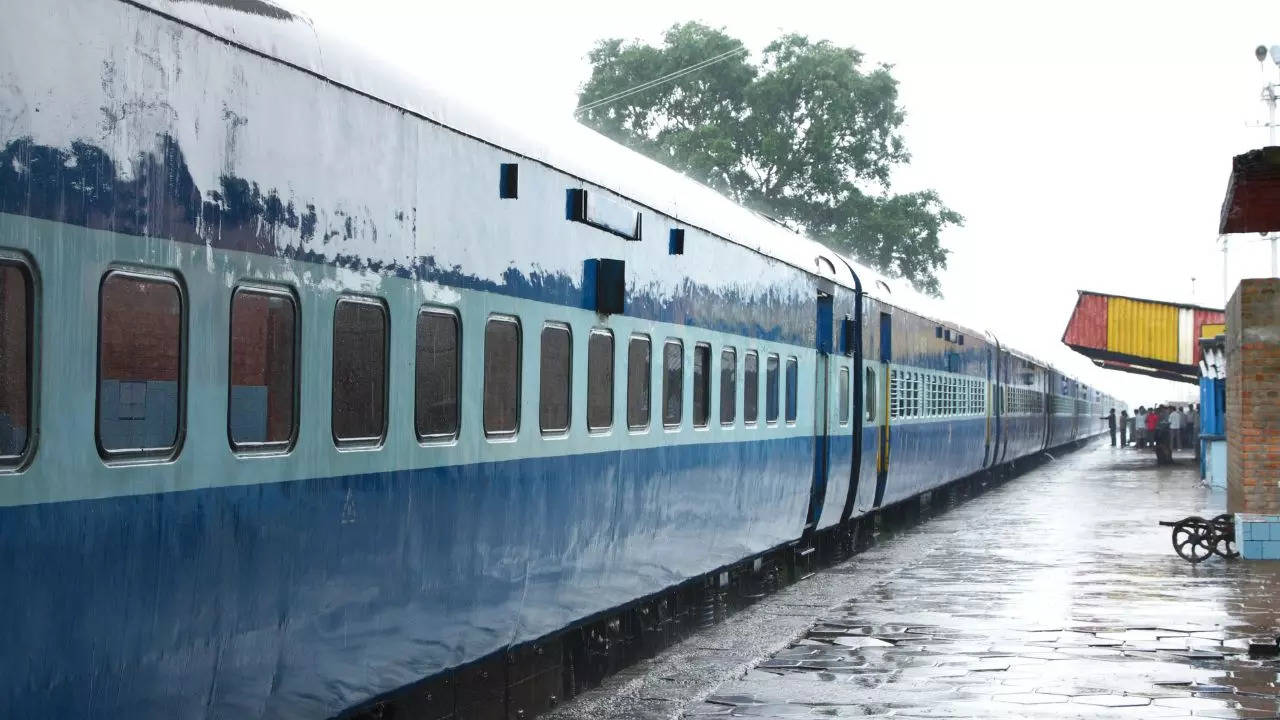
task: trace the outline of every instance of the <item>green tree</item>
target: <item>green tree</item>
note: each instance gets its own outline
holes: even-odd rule
[[[946,266],[948,251],[941,247],[938,236],[947,226],[963,224],[963,217],[946,207],[933,190],[894,194],[890,182],[893,169],[910,161],[900,130],[905,116],[889,66],[865,67],[859,51],[789,33],[766,46],[758,63],[753,65],[741,42],[720,30],[693,22],[670,27],[660,47],[617,39],[601,40],[588,55],[593,73],[580,92],[579,104],[584,107],[667,75],[677,75],[652,87],[582,110],[580,120],[606,135],[724,193],[736,201],[775,218],[890,275],[903,277],[924,292],[939,295],[937,272]],[[683,69],[727,53],[723,60],[681,75]]]

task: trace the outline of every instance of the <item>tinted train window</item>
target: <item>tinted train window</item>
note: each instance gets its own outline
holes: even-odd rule
[[[228,433],[232,446],[237,449],[264,449],[287,448],[295,434],[297,304],[292,295],[286,292],[241,288],[233,294],[230,319],[230,382],[228,408]]]
[[[633,336],[629,342],[628,359],[627,393],[628,397],[627,416],[628,427],[632,429],[646,429],[650,422],[650,373],[651,343],[649,337]]]
[[[177,283],[166,277],[113,272],[104,277],[100,291],[98,394],[98,440],[101,450],[108,454],[162,454],[178,447],[180,433],[183,302]]]
[[[682,423],[683,397],[683,343],[678,340],[667,340],[664,345],[663,354],[663,422],[665,427],[677,427]]]
[[[605,430],[611,428],[613,423],[614,371],[614,346],[612,333],[606,330],[593,330],[588,341],[588,365],[587,369],[588,397],[587,413],[589,430]]]
[[[32,376],[33,287],[26,266],[7,262],[0,265],[0,464],[13,465],[23,456],[27,449],[31,432],[32,408],[31,394]]]
[[[416,325],[415,380],[415,431],[419,439],[446,438],[456,436],[459,425],[460,349],[460,330],[457,316],[451,312],[424,308],[418,315]]]
[[[797,420],[798,388],[798,363],[797,358],[791,357],[787,359],[786,372],[786,394],[785,417],[786,422],[793,423]]]
[[[720,373],[720,422],[724,425],[732,425],[736,418],[736,351],[732,348],[722,349]]]
[[[850,419],[850,372],[848,367],[841,367],[839,371],[838,388],[839,397],[838,402],[838,419],[840,424],[847,424]]]
[[[380,301],[364,298],[343,298],[338,301],[334,313],[333,354],[332,429],[334,440],[341,444],[376,444],[385,436],[386,426],[388,320],[386,307]]]
[[[878,390],[876,378],[876,374],[873,368],[869,367],[865,369],[864,378],[865,420],[872,421],[876,418],[877,410],[876,403]]]
[[[758,366],[758,354],[754,351],[749,351],[744,358],[744,421],[748,424],[755,424],[758,419],[758,403],[759,389]]]
[[[694,349],[693,366],[693,425],[698,428],[707,426],[709,419],[710,381],[710,346],[703,344],[697,344]]]
[[[548,325],[542,330],[539,387],[539,418],[540,430],[545,433],[561,433],[567,431],[570,425],[571,409],[571,333],[568,327],[561,325]]]
[[[484,350],[483,426],[487,435],[510,435],[517,431],[519,423],[520,387],[520,329],[516,319],[508,317],[491,317],[486,324]]]
[[[766,361],[766,422],[776,423],[779,415],[779,357],[775,354],[770,354]]]

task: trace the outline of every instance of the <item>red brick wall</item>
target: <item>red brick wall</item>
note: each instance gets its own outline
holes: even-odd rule
[[[1280,514],[1280,278],[1243,280],[1228,303],[1226,345],[1227,365],[1228,511],[1239,513]]]
[[[179,375],[181,306],[177,289],[169,283],[134,279],[128,276],[113,275],[104,282],[101,295],[101,323],[102,345],[100,357],[102,379],[129,381],[177,381]]]

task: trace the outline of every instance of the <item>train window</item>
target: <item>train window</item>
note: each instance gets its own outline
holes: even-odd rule
[[[749,350],[744,357],[744,420],[747,425],[755,425],[758,420],[758,404],[759,388],[758,365],[758,352]]]
[[[932,375],[924,375],[924,388],[925,398],[924,415],[930,416],[939,414],[942,402],[940,388],[940,379]]]
[[[594,431],[602,431],[611,428],[613,424],[614,382],[614,339],[611,331],[598,329],[591,332],[588,345],[587,388],[587,409],[588,429]]]
[[[736,392],[737,388],[736,375],[737,370],[736,361],[736,350],[732,348],[724,348],[721,355],[720,380],[720,421],[722,425],[732,425],[736,419]]]
[[[866,421],[874,421],[877,413],[877,395],[878,389],[876,379],[876,372],[872,367],[866,367],[864,374],[864,417]]]
[[[97,438],[100,450],[107,457],[126,455],[158,455],[172,453],[180,444],[182,399],[183,298],[177,283],[170,277],[113,270],[104,277],[100,290]]]
[[[787,423],[795,423],[797,418],[798,392],[798,361],[796,357],[788,357],[786,368],[786,394],[785,419]]]
[[[775,354],[769,354],[766,360],[766,422],[777,423],[779,415],[779,393],[780,389],[779,374],[779,357]]]
[[[232,447],[237,450],[286,450],[295,436],[297,332],[297,303],[290,292],[242,287],[233,292],[230,317],[230,366],[228,410],[228,434]]]
[[[0,464],[10,467],[20,464],[30,445],[33,405],[31,395],[32,388],[34,309],[34,288],[27,265],[17,262],[0,260]]]
[[[486,435],[495,436],[514,435],[518,430],[520,415],[520,377],[521,351],[520,326],[515,318],[507,316],[493,316],[488,319],[485,330],[483,380],[483,425]]]
[[[460,369],[460,329],[456,313],[437,309],[425,308],[419,312],[416,325],[415,390],[415,430],[420,440],[451,438],[457,436],[459,423]]]
[[[552,434],[565,432],[570,428],[571,408],[571,332],[568,326],[560,324],[548,324],[542,329],[539,386],[539,423],[541,432]]]
[[[649,337],[637,335],[630,339],[628,350],[628,366],[627,389],[628,400],[627,415],[628,427],[633,430],[647,429],[650,423],[651,401],[650,397],[651,359],[651,342]]]
[[[889,417],[894,418],[901,417],[901,382],[900,377],[901,373],[896,369],[889,369],[889,382],[888,403]]]
[[[710,346],[703,343],[695,344],[693,362],[693,427],[707,427],[709,420],[710,380]]]
[[[848,425],[850,418],[850,370],[846,367],[839,368],[838,389],[839,396],[837,405],[838,409],[838,420],[841,425]]]
[[[388,321],[387,307],[380,301],[369,298],[347,297],[337,301],[334,317],[333,342],[332,434],[336,443],[343,445],[372,445],[380,443],[386,432]]]
[[[663,356],[663,423],[665,427],[671,428],[678,427],[682,421],[683,399],[683,345],[681,341],[676,339],[669,339],[664,343]]]

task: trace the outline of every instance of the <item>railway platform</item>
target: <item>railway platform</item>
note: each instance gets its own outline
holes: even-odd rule
[[[1194,459],[1181,453],[1173,466],[1155,466],[1146,452],[1094,442],[891,535],[845,563],[826,570],[624,672],[552,714],[559,718],[592,718],[1067,717],[1280,718],[1277,690],[1280,659],[1249,656],[1250,641],[1274,640],[1280,615],[1280,569],[1273,564],[1214,559],[1193,567],[1173,554],[1168,530],[1157,522],[1194,514],[1209,517],[1223,511],[1225,496],[1200,484]]]

